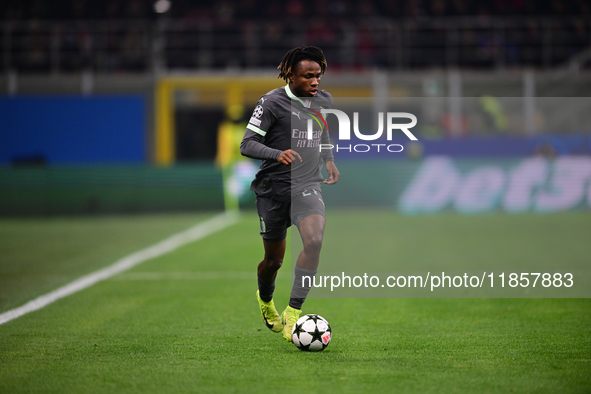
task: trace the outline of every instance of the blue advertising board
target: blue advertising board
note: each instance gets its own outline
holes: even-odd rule
[[[146,98],[140,95],[115,96],[21,96],[0,98],[0,165],[36,162],[51,164],[133,163],[141,163],[146,161]]]

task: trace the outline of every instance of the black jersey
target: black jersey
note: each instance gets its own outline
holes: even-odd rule
[[[257,195],[279,199],[289,199],[293,193],[298,193],[309,187],[318,187],[323,178],[321,172],[323,160],[333,160],[331,149],[320,149],[320,144],[330,144],[327,127],[318,113],[324,108],[331,108],[333,104],[332,96],[327,92],[321,89],[314,98],[298,98],[291,91],[288,85],[271,91],[260,98],[248,123],[245,138],[254,137],[267,148],[256,150],[248,150],[245,155],[263,160],[254,180],[250,187]],[[290,168],[276,160],[280,152],[288,149],[293,149],[303,158],[301,163],[296,158]],[[311,120],[312,139],[308,137],[309,120]]]

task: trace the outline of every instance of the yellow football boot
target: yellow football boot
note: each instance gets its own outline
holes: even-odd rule
[[[258,289],[256,293],[257,302],[258,302],[262,317],[265,324],[271,331],[276,332],[281,332],[284,326],[282,321],[275,307],[273,300],[265,303],[260,297]]]

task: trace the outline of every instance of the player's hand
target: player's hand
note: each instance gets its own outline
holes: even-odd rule
[[[299,162],[302,162],[302,159],[300,155],[295,151],[291,149],[287,149],[287,150],[281,152],[278,158],[279,162],[288,166],[292,166],[291,165],[294,160],[299,160]]]
[[[326,168],[329,178],[322,183],[326,184],[330,184],[329,185],[337,183],[338,180],[340,176],[340,174],[334,162],[335,161],[327,161],[326,164]]]

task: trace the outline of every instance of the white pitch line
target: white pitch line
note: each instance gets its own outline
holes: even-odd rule
[[[153,245],[125,257],[105,268],[80,278],[47,294],[41,296],[19,307],[0,314],[0,325],[29,313],[40,309],[60,299],[87,288],[99,282],[131,268],[143,262],[170,252],[188,243],[196,241],[236,223],[238,219],[238,214],[233,212],[218,215],[187,230],[176,234]]]

